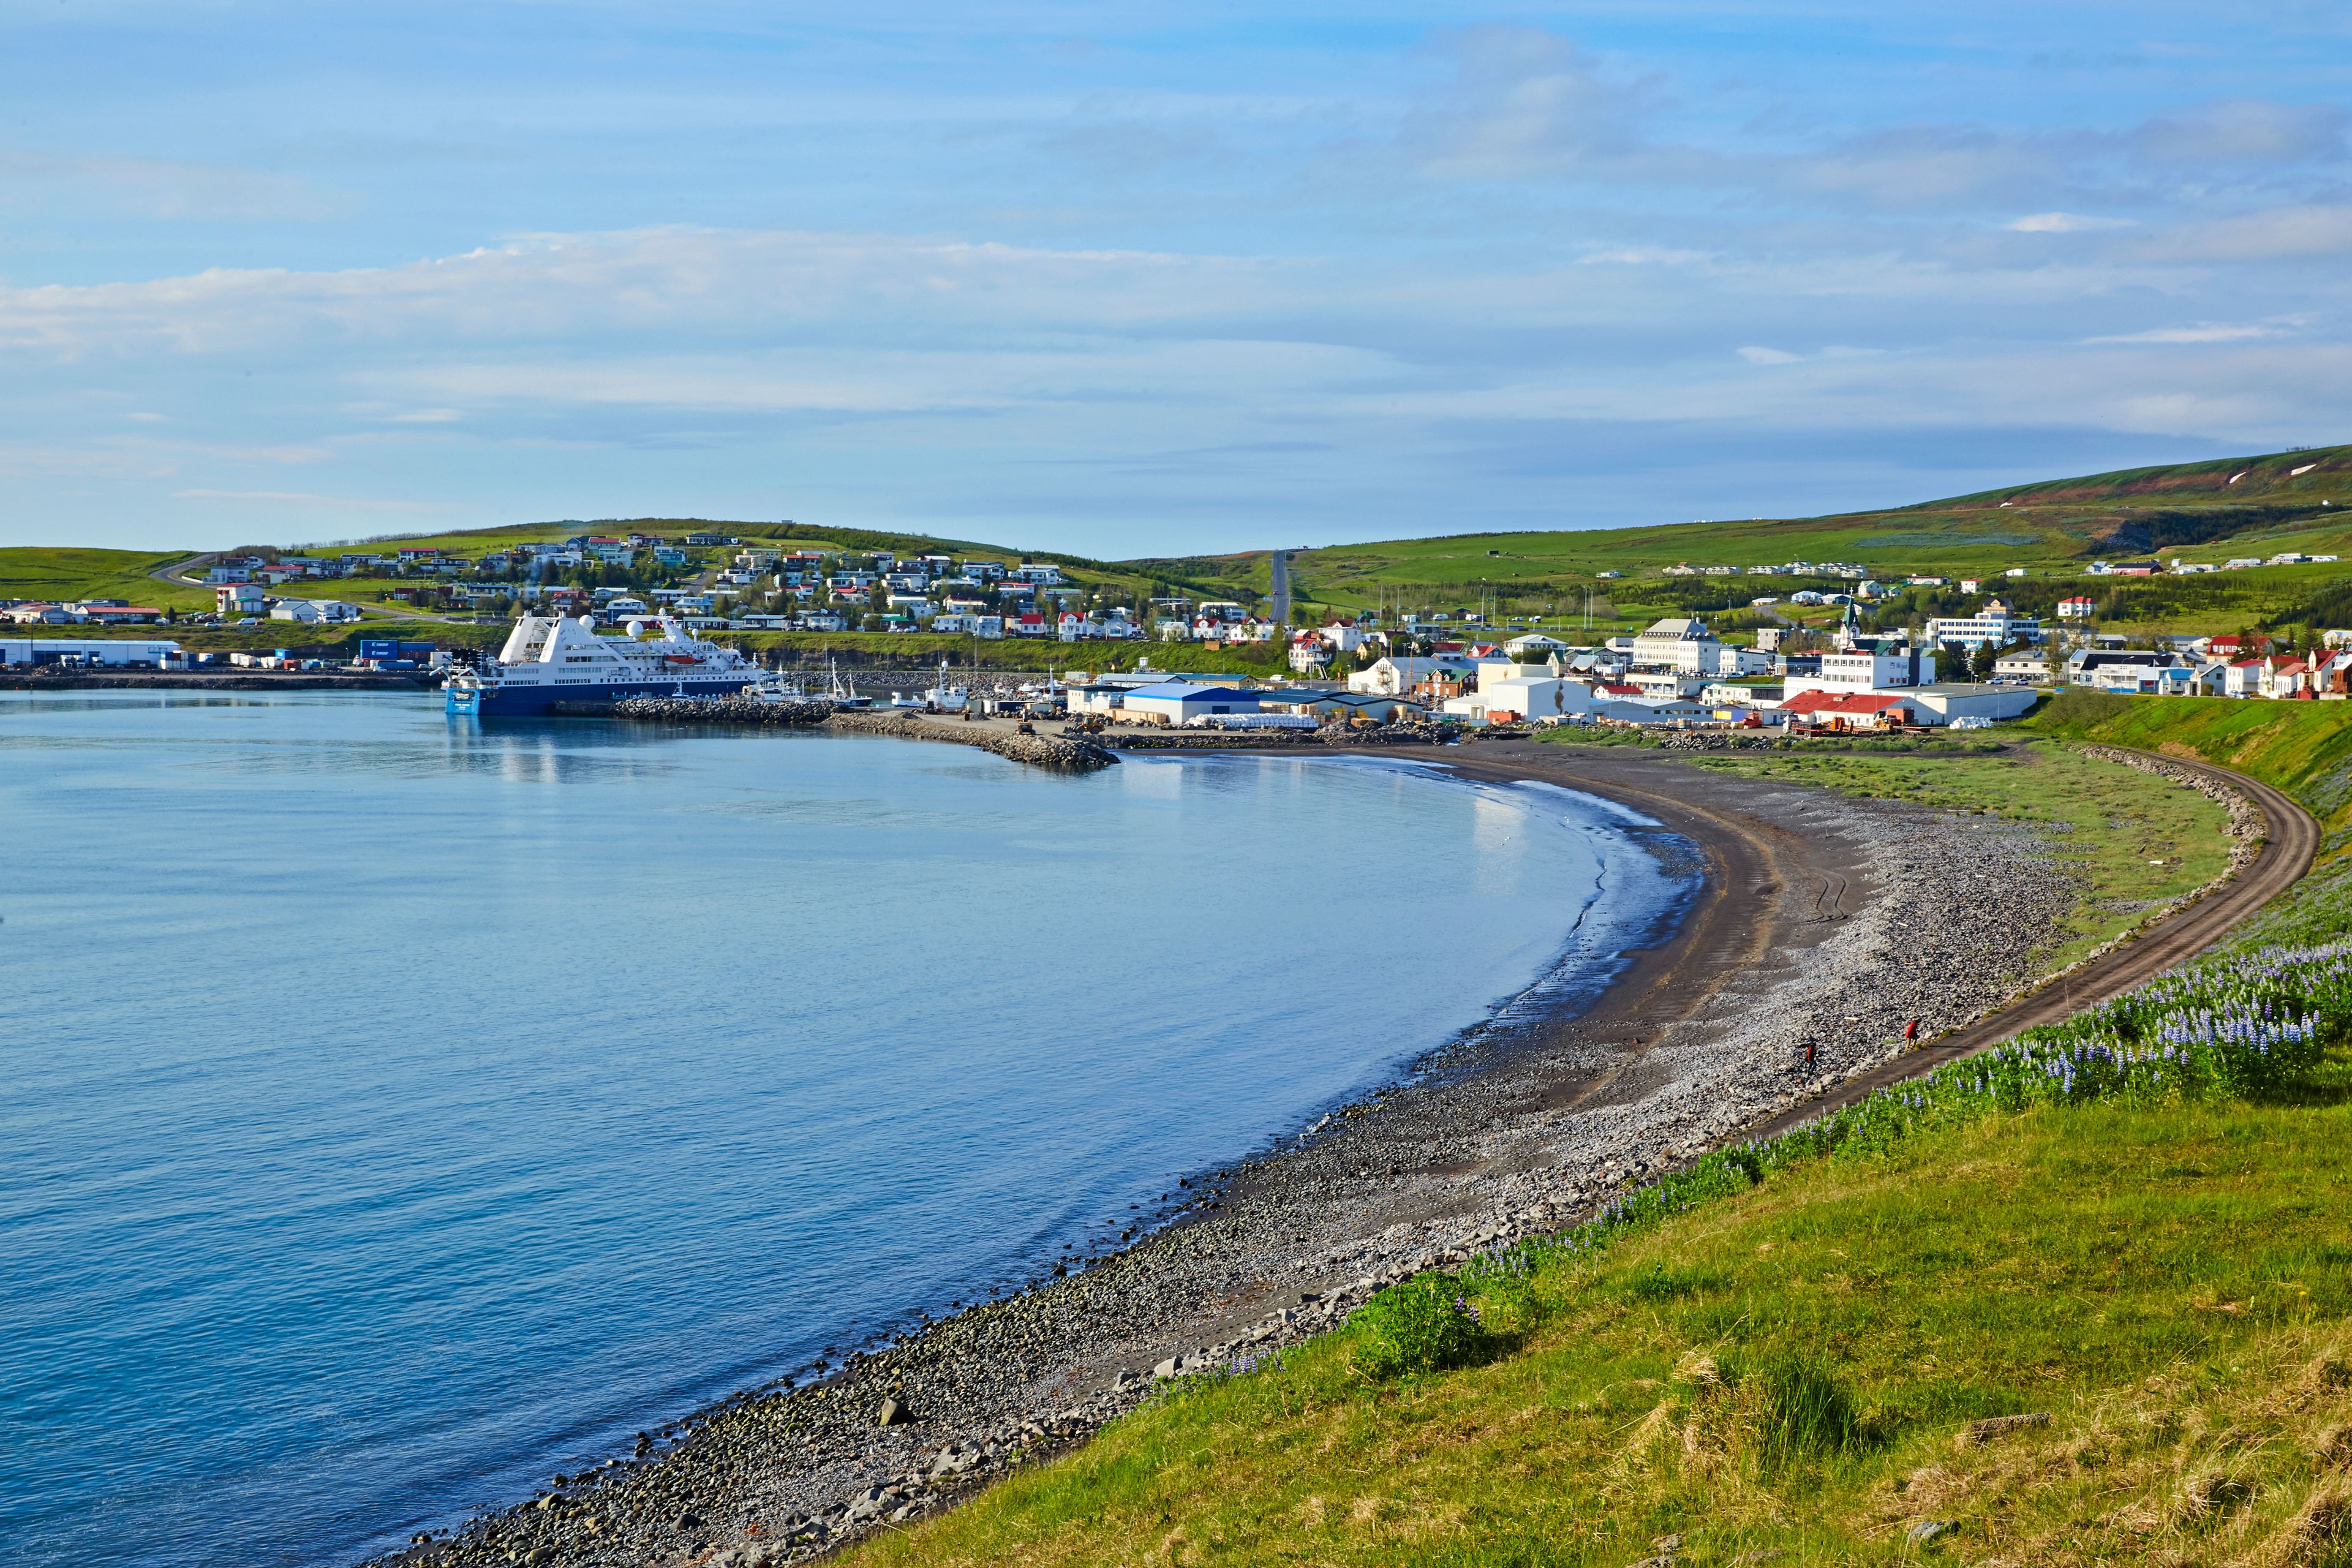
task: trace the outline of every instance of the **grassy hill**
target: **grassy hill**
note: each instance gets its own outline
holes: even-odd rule
[[[2037,576],[2075,574],[2093,559],[2163,552],[2201,561],[2281,552],[2344,553],[2352,543],[2352,447],[2336,447],[2044,481],[1875,511],[1794,520],[1717,520],[1661,527],[1460,535],[1349,544],[1298,552],[1290,558],[1295,596],[1302,602],[1353,610],[1388,602],[1428,609],[1478,605],[1482,595],[1498,596],[1507,613],[1582,616],[1588,588],[1616,608],[1669,609],[1737,604],[1777,589],[1745,578],[1694,582],[1681,597],[1663,594],[1653,574],[1675,564],[1744,566],[1837,560],[1895,574],[1992,575],[2021,565]],[[1126,563],[1148,570],[1163,568],[1263,593],[1270,589],[1270,560],[1264,552]],[[2344,575],[2304,566],[2270,574],[2231,574],[2231,593],[2252,589],[2252,598],[2289,598],[2312,577]],[[1605,570],[1624,574],[1614,582],[1596,577]]]
[[[2352,1117],[2332,1088],[2296,1103],[2102,1105],[2013,1111],[1922,1131],[1889,1150],[1792,1163],[1662,1224],[1548,1257],[1510,1284],[1464,1281],[1486,1338],[1407,1376],[1376,1376],[1395,1328],[1368,1310],[1347,1332],[1245,1375],[1205,1380],[1118,1424],[1077,1455],[1011,1481],[965,1509],[871,1542],[847,1561],[944,1568],[971,1564],[1444,1564],[1450,1568],[1945,1562],[2039,1564],[2342,1563],[2352,1426],[2352,1258],[2326,1197],[2352,1175]]]
[[[187,558],[191,552],[155,552],[66,547],[0,548],[0,599],[52,600],[121,598],[136,605],[180,610],[213,608],[212,592],[188,584],[154,579],[148,574]]]
[[[1484,606],[1501,621],[1535,618],[1611,632],[1668,614],[1742,612],[1751,598],[1806,585],[1802,579],[1664,575],[1666,567],[1849,562],[1890,577],[1912,574],[1991,577],[2017,566],[2031,575],[2001,585],[2032,610],[2086,585],[2102,600],[2102,623],[2129,632],[2206,631],[2352,616],[2352,595],[2314,613],[2312,600],[2352,574],[2342,563],[2316,563],[2153,580],[2084,579],[2079,573],[2093,558],[2159,554],[2207,561],[2283,552],[2352,554],[2352,447],[2334,447],[2043,481],[1881,510],[1805,519],[1721,520],[1658,527],[1455,535],[1336,545],[1290,554],[1295,619],[1380,607],[1450,611]],[[775,544],[1054,561],[1076,582],[1129,605],[1160,595],[1233,598],[1261,607],[1272,595],[1270,552],[1117,561],[901,531],[677,518],[564,520],[398,540],[475,556],[515,541],[560,539],[586,530],[677,534],[706,528]],[[203,608],[201,591],[144,578],[171,557],[134,552],[0,549],[0,597],[119,596]],[[318,554],[381,549],[389,540],[306,546]],[[346,597],[370,598],[370,583],[346,584]]]

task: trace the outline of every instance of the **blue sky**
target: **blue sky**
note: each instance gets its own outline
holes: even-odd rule
[[[24,0],[0,18],[0,542],[229,546],[574,517],[693,515],[889,526],[1118,556],[1510,528],[1639,524],[1900,503],[2032,477],[2352,438],[2352,14],[2340,5],[1657,4],[1474,9],[1390,5],[494,5]]]

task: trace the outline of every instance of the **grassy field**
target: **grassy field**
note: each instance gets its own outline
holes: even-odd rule
[[[2352,840],[2352,702],[2276,702],[2189,698],[2143,698],[2083,691],[2062,692],[2021,726],[2047,735],[2102,742],[2215,763],[2249,773],[2294,796],[2318,817],[2328,834],[2324,857],[2334,858]]]
[[[1608,1246],[1549,1254],[1512,1288],[1479,1290],[1492,1359],[1413,1376],[1376,1378],[1378,1326],[1365,1321],[1249,1374],[1202,1384],[1118,1424],[1077,1455],[1014,1479],[963,1510],[872,1542],[850,1560],[908,1564],[1419,1564],[1619,1568],[1672,1550],[1675,1563],[2327,1564],[2346,1563],[2352,1397],[2352,1257],[2333,1197],[2352,1179],[2352,1118],[2335,1083],[2292,1103],[2065,1106],[1995,1115],[1909,1138],[1888,1152],[1792,1163],[1749,1188]],[[2046,1419],[1975,1444],[1970,1424],[2008,1415]]]
[[[188,557],[189,552],[157,552],[57,547],[0,547],[0,599],[66,601],[97,598],[121,598],[134,605],[185,611],[213,609],[215,600],[211,589],[151,578],[148,574]]]
[[[1664,527],[1480,534],[1367,542],[1301,552],[1291,558],[1295,595],[1303,602],[1352,609],[1386,602],[1420,609],[1478,604],[1482,595],[1500,595],[1511,613],[1582,617],[1587,588],[1602,592],[1615,610],[1611,629],[1680,602],[1659,598],[1653,574],[1677,563],[1746,566],[1835,559],[1884,570],[1982,576],[2021,565],[2037,576],[2076,574],[2095,556],[2159,555],[2210,562],[2285,550],[2345,554],[2352,538],[2352,447],[2338,447],[2065,479],[1876,511],[1806,519],[1712,520]],[[1163,567],[1264,593],[1271,584],[1265,553],[1128,564]],[[1734,604],[1776,587],[1739,578],[1715,585],[1738,592]],[[1615,582],[1596,579],[1604,569],[1626,574]],[[2317,574],[2325,580],[2345,575],[2341,566]],[[2291,595],[2300,578],[2282,578]]]

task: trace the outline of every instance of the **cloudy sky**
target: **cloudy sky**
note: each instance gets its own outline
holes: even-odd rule
[[[0,23],[0,542],[225,546],[550,519],[665,514],[893,525],[1113,556],[1480,530],[1658,522],[1898,503],[2032,477],[2352,438],[2352,12],[2341,4],[1636,3],[1486,10],[1384,0],[706,4],[13,0]]]

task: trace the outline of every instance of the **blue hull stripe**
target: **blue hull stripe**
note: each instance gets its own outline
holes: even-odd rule
[[[447,713],[485,717],[545,717],[556,703],[609,703],[631,697],[671,697],[682,691],[688,697],[732,696],[755,678],[754,672],[747,671],[719,680],[701,681],[668,679],[630,683],[500,686],[479,693],[451,689],[445,690]]]

